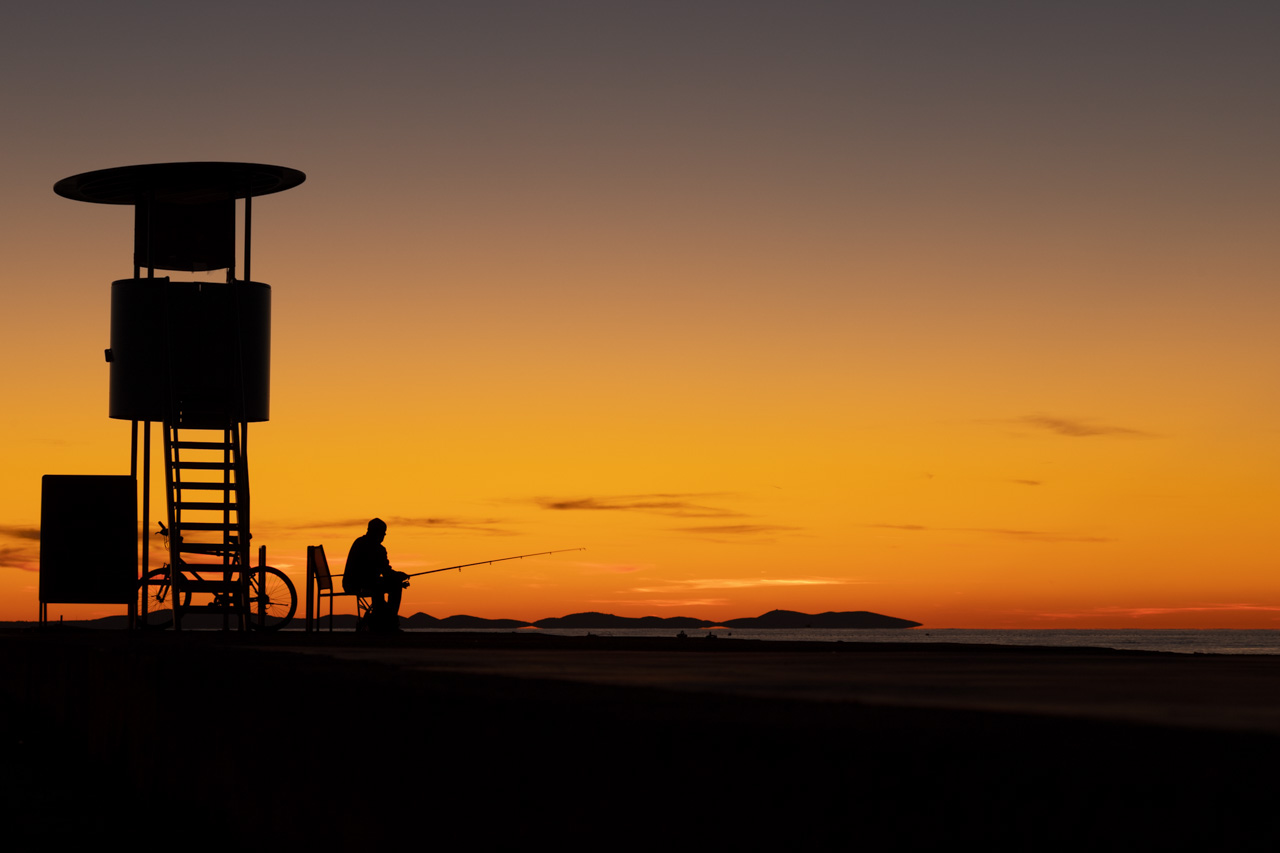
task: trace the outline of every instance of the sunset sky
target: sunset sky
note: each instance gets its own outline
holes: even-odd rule
[[[1280,386],[1280,216],[1280,6],[1269,2],[805,2],[514,2],[50,2],[8,10],[0,41],[4,145],[0,205],[5,250],[0,548],[0,619],[36,619],[41,475],[129,473],[129,423],[107,418],[110,281],[131,275],[132,211],[56,197],[55,181],[88,170],[148,162],[223,160],[287,165],[308,174],[302,187],[254,203],[254,278],[273,285],[272,419],[250,430],[255,543],[302,588],[306,545],[324,543],[336,570],[371,516],[386,518],[392,565],[409,572],[541,550],[588,550],[422,577],[407,592],[401,612],[534,619],[586,610],[724,619],[782,610],[873,610],[939,627],[1280,627]],[[50,616],[122,613],[120,606],[53,606]]]

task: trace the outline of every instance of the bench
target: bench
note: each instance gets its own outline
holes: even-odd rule
[[[322,544],[307,547],[307,592],[306,631],[318,630],[319,612],[322,597],[327,597],[329,601],[329,631],[333,631],[333,599],[337,597],[352,597],[356,598],[358,620],[362,620],[371,608],[371,594],[366,592],[354,593],[335,590],[332,579],[342,575],[333,575],[330,571]]]

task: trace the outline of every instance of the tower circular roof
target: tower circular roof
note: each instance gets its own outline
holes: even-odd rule
[[[196,204],[265,195],[291,189],[307,179],[303,172],[282,166],[228,162],[181,162],[126,166],[87,172],[62,179],[54,185],[55,193],[69,199],[102,204],[135,204],[147,200],[175,204]]]

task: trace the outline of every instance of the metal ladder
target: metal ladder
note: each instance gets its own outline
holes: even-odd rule
[[[223,628],[244,629],[247,616],[249,576],[249,485],[242,424],[232,424],[223,429],[192,429],[164,422],[165,467],[169,526],[170,565],[174,574],[172,602],[175,628],[180,628],[183,614],[194,612],[223,614]]]

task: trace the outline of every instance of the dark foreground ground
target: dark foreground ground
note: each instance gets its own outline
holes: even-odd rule
[[[229,844],[407,849],[517,845],[705,850],[733,846],[918,848],[977,841],[987,849],[1273,850],[1280,752],[1280,658],[1190,656],[1108,651],[978,646],[766,643],[719,638],[678,640],[461,634],[371,638],[353,635],[138,634],[50,630],[0,633],[0,801],[8,841],[103,843],[113,838],[202,849]]]

